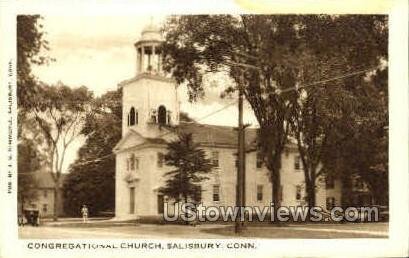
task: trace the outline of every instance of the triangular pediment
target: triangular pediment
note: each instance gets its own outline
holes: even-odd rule
[[[156,128],[152,128],[149,134],[143,135],[137,131],[133,129],[129,129],[128,131],[117,144],[112,151],[116,152],[130,148],[146,144],[168,144],[166,143],[173,140],[178,136],[174,132],[165,128],[160,129]]]
[[[147,139],[137,132],[131,129],[130,129],[122,138],[117,144],[114,148],[114,152],[121,151],[119,150],[125,149],[143,144],[147,142]]]

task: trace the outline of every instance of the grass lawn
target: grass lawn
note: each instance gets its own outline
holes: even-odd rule
[[[183,236],[189,238],[201,237],[218,238],[240,237],[251,238],[267,238],[272,239],[276,238],[309,239],[357,238],[384,238],[388,237],[388,223],[284,223],[279,225],[275,224],[255,222],[248,223],[245,229],[239,235],[234,232],[234,222],[214,223],[200,223],[195,227],[181,223],[165,223],[152,220],[144,221],[136,221],[94,220],[84,223],[80,220],[62,220],[56,222],[47,222],[40,226],[44,226],[49,229],[49,233],[58,232],[58,228],[64,229],[83,234],[86,232],[91,232],[96,235],[100,232],[106,232],[123,233],[129,235],[134,235],[144,234],[168,237],[178,237]]]

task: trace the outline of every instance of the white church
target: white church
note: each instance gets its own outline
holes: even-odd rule
[[[178,132],[192,133],[194,141],[200,144],[201,148],[205,150],[208,156],[217,167],[212,172],[209,180],[202,181],[201,188],[202,192],[201,197],[204,206],[234,206],[236,194],[236,173],[237,131],[232,127],[211,125],[180,121],[179,99],[177,92],[178,86],[170,76],[165,74],[161,67],[161,54],[158,47],[163,39],[159,29],[151,24],[143,29],[141,37],[134,45],[137,53],[136,68],[136,73],[133,78],[123,81],[117,86],[123,89],[123,106],[122,137],[113,150],[116,156],[116,198],[115,213],[116,219],[133,219],[145,216],[160,216],[164,211],[164,204],[167,200],[166,196],[161,195],[159,191],[165,180],[164,174],[171,169],[164,165],[164,156],[167,144],[170,140],[176,139]],[[282,155],[281,188],[281,197],[282,205],[289,206],[306,205],[304,176],[296,145],[288,145]],[[246,153],[246,206],[270,206],[272,185],[269,179],[269,173],[256,151]],[[322,180],[317,183],[317,204],[325,209],[339,204],[341,198],[339,184]],[[256,136],[256,129],[246,129],[246,147],[255,146]]]

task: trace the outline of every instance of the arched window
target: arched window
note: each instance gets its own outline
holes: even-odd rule
[[[166,109],[162,104],[160,107],[159,105],[158,112],[158,123],[161,124],[166,124],[167,120],[167,114]]]
[[[135,125],[135,111],[134,107],[131,107],[129,115],[130,117],[129,122],[130,120],[129,124],[130,126]]]

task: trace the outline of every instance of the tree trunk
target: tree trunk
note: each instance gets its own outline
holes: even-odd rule
[[[315,206],[316,206],[316,194],[315,190],[316,182],[316,170],[317,170],[315,165],[311,165],[309,171],[306,173],[310,175],[309,180],[306,180],[307,197],[308,205],[309,210]]]
[[[281,206],[281,183],[280,173],[279,170],[273,173],[272,192],[272,201],[274,205],[273,211],[274,213],[275,218],[276,217],[278,208]],[[275,220],[274,221],[275,223],[279,223],[281,221]]]
[[[272,202],[274,206],[272,211],[275,219],[271,223],[279,224],[280,220],[279,222],[276,217],[278,208],[281,206],[281,188],[280,163],[275,163],[270,167],[273,169],[270,169],[272,185]]]
[[[58,220],[59,212],[59,204],[60,200],[59,189],[60,191],[59,182],[59,176],[57,176],[55,180],[54,193],[54,206],[53,204],[54,209],[53,220],[56,221]]]
[[[189,212],[185,211],[185,220],[186,218],[185,224],[188,225],[189,225],[189,221],[187,219],[188,213]],[[184,200],[185,206],[188,202],[188,198],[187,195],[184,195]]]
[[[308,186],[307,184],[307,195],[308,205],[309,209],[310,209],[316,205],[316,197],[315,188],[315,184],[312,180]]]

